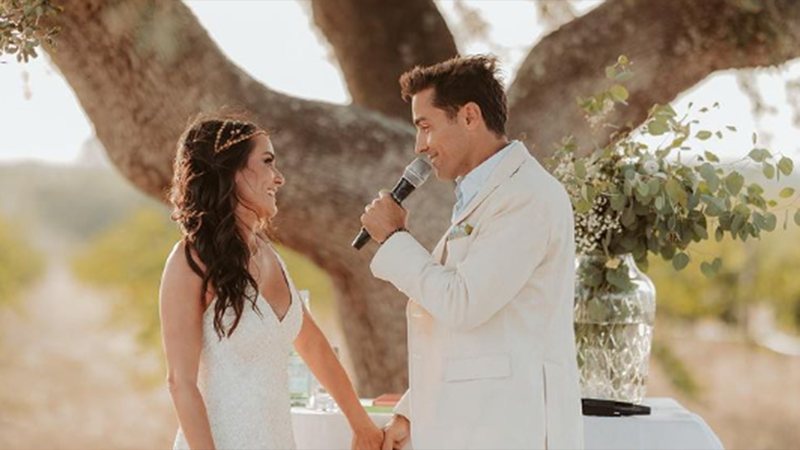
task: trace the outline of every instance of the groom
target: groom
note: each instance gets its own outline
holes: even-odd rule
[[[493,56],[458,57],[429,67],[417,67],[400,77],[403,99],[410,100],[417,133],[415,153],[428,155],[438,179],[456,181],[456,200],[450,228],[431,254],[406,230],[407,212],[384,193],[367,207],[360,221],[380,246],[370,266],[375,277],[388,281],[410,298],[407,307],[410,387],[395,409],[395,416],[385,429],[384,449],[401,448],[410,440],[415,449],[482,449],[583,448],[583,437],[573,325],[574,253],[572,209],[564,188],[530,155],[524,144],[506,138],[507,105]]]

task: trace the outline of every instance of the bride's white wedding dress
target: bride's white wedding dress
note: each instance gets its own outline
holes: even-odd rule
[[[203,317],[203,343],[198,372],[198,386],[203,397],[216,449],[295,449],[291,419],[287,369],[289,355],[302,324],[303,311],[300,298],[282,260],[277,256],[290,292],[291,303],[283,318],[279,318],[265,299],[259,294],[256,301],[260,314],[254,311],[247,301],[239,323],[230,338],[219,340],[213,326],[213,301],[207,308]],[[190,448],[180,428],[174,442],[174,450]],[[234,320],[233,310],[229,309],[225,317],[226,326]]]

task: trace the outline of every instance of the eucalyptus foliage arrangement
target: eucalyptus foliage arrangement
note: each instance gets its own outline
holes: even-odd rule
[[[730,125],[723,130],[703,130],[698,120],[689,117],[693,105],[682,118],[668,105],[656,105],[650,111],[644,124],[637,129],[613,136],[608,144],[598,147],[588,156],[579,155],[574,140],[566,138],[551,159],[551,170],[569,192],[574,210],[576,247],[578,254],[595,262],[579,269],[579,280],[585,287],[605,291],[625,291],[632,288],[625,256],[630,253],[639,267],[647,269],[649,254],[659,255],[679,270],[685,268],[692,258],[687,250],[691,243],[713,238],[720,242],[726,234],[743,241],[759,237],[761,233],[775,230],[778,218],[772,209],[778,206],[777,200],[765,198],[765,189],[756,182],[748,182],[740,170],[749,165],[758,165],[765,178],[781,184],[781,176],[790,176],[794,167],[792,159],[757,146],[757,136],[753,135],[753,149],[746,158],[726,164],[712,151],[694,152],[691,143],[723,138],[725,134],[738,131]],[[608,90],[578,101],[592,127],[604,125],[606,117],[619,104],[625,104],[629,94],[622,83],[632,76],[630,61],[622,55],[615,65],[606,68],[606,76],[614,83]],[[701,263],[701,270],[707,276],[713,276],[722,266],[721,258]],[[782,199],[795,197],[795,188],[785,186],[778,194]],[[784,207],[784,229],[787,225],[790,211]],[[794,212],[794,222],[800,225],[800,208]],[[700,108],[699,113],[707,112],[708,108]],[[653,146],[650,141],[659,141],[659,145]]]

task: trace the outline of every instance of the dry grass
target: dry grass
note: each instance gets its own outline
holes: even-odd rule
[[[171,447],[176,427],[166,390],[148,383],[159,369],[156,355],[141,354],[135,339],[135,330],[109,327],[111,301],[107,297],[77,285],[65,268],[53,262],[47,274],[20,302],[24,307],[16,311],[7,309],[0,312],[0,430],[0,449],[134,449]]]
[[[797,448],[800,441],[800,358],[781,355],[735,339],[702,337],[697,331],[672,329],[656,326],[656,339],[665,344],[683,361],[700,386],[700,393],[697,399],[693,399],[677,391],[667,380],[664,370],[656,364],[651,364],[651,374],[648,386],[648,396],[667,396],[675,398],[687,408],[703,417],[720,438],[727,450],[786,449]]]

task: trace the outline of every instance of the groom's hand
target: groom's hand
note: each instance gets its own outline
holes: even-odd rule
[[[363,226],[374,240],[379,243],[383,243],[391,233],[399,228],[407,228],[407,211],[395,202],[388,191],[381,191],[378,198],[365,207],[365,212],[361,217],[361,221]]]
[[[382,450],[400,450],[406,446],[410,439],[410,422],[406,417],[399,415],[395,415],[384,428],[384,438]]]

